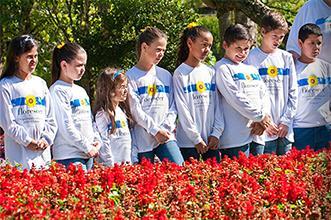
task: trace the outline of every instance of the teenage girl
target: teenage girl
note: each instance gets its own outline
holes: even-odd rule
[[[205,160],[210,158],[214,158],[220,162],[219,148],[218,150],[219,139],[223,131],[224,123],[222,108],[218,98],[219,94],[216,88],[215,79],[215,71],[210,67],[203,63],[211,49],[213,38],[209,30],[202,26],[187,27],[183,32],[178,52],[177,68],[173,76],[174,88],[174,93],[178,114],[179,122],[176,135],[183,156],[185,160],[191,158],[200,159],[200,155]]]
[[[53,143],[57,128],[51,105],[49,90],[44,80],[36,76],[32,75],[38,63],[38,46],[35,40],[29,35],[23,35],[13,39],[9,45],[8,52],[4,69],[1,75],[0,88],[0,101],[1,105],[0,112],[0,126],[4,129],[5,153],[6,159],[13,165],[20,164],[23,169],[31,169],[34,164],[38,168],[47,166],[51,159],[50,147]]]
[[[85,71],[85,67],[87,59],[86,51],[82,47],[76,43],[67,43],[54,48],[52,62],[52,80],[53,84],[50,88],[50,92],[53,100],[59,129],[54,142],[53,151],[53,159],[67,167],[72,163],[75,165],[81,165],[84,170],[90,170],[93,165],[93,158],[96,157],[101,146],[101,141],[98,132],[94,129],[89,97],[86,92],[82,87],[75,84],[75,82],[81,79]]]
[[[153,163],[156,154],[161,161],[165,159],[178,164],[183,164],[183,159],[174,136],[175,124],[177,116],[173,95],[172,78],[171,74],[166,70],[157,66],[163,57],[166,48],[167,40],[167,36],[159,29],[152,27],[147,27],[140,35],[137,41],[137,47],[138,63],[127,72],[127,76],[129,80],[129,98],[132,115],[136,123],[133,129],[133,145],[137,148],[139,162],[143,158],[150,159]]]

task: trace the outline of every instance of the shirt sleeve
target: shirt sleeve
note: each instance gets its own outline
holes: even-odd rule
[[[128,96],[132,115],[137,124],[138,124],[144,128],[148,133],[154,136],[156,135],[159,130],[161,130],[160,126],[158,126],[152,118],[144,112],[140,103],[140,98],[138,94],[137,93],[137,89],[133,80],[130,80],[128,85],[129,89],[129,96]]]
[[[246,94],[245,94],[239,90],[239,89],[235,83],[229,70],[229,68],[224,65],[223,65],[216,70],[216,84],[218,89],[221,93],[227,102],[237,111],[242,115],[248,119],[258,122],[262,120],[264,116],[262,109],[257,107],[257,106],[252,105]]]
[[[0,112],[0,125],[8,136],[15,140],[15,141],[21,145],[26,146],[27,146],[32,142],[33,138],[29,136],[28,132],[25,129],[25,128],[17,123],[14,116],[12,112],[12,108],[10,93],[6,88],[5,90],[5,86],[2,84],[0,88],[0,101],[1,105]]]
[[[186,135],[195,145],[203,141],[199,131],[197,129],[190,111],[190,109],[187,102],[183,88],[183,83],[182,78],[178,75],[175,74],[173,78],[174,92],[174,96],[176,104],[178,114],[179,122],[184,129],[183,129]]]
[[[41,139],[43,139],[49,144],[47,145],[52,145],[54,141],[56,135],[57,129],[57,125],[56,120],[54,115],[54,111],[53,104],[51,99],[50,94],[48,89],[46,89],[46,97],[45,95],[46,101],[46,113],[45,126],[41,134]]]
[[[162,122],[160,127],[165,130],[166,130],[171,133],[175,130],[176,127],[177,111],[174,98],[173,86],[173,82],[171,80],[170,85],[169,103],[169,105],[170,107],[163,122]]]
[[[67,143],[76,147],[80,149],[85,153],[87,154],[88,152],[92,150],[93,146],[92,145],[86,137],[82,135],[80,131],[76,129],[74,122],[72,118],[72,114],[71,110],[70,101],[68,98],[69,96],[65,91],[57,89],[50,95],[52,95],[52,99],[54,102],[56,113],[56,120],[57,118],[59,132],[61,132]]]
[[[297,107],[298,99],[298,88],[297,81],[296,72],[294,64],[293,58],[290,56],[288,61],[290,65],[289,83],[288,94],[288,98],[284,112],[285,113],[281,116],[280,121],[281,123],[286,125],[289,126],[292,124],[294,116],[295,116]]]
[[[216,93],[215,107],[215,116],[214,123],[211,135],[218,138],[222,135],[224,128],[224,116],[223,107],[221,101],[221,96],[218,90],[216,90],[215,93]]]
[[[95,121],[95,128],[98,132],[100,134],[101,140],[101,148],[99,152],[99,156],[100,162],[104,164],[106,166],[112,166],[113,164],[113,157],[111,149],[111,143],[109,137],[109,133],[108,126],[107,124],[109,120],[106,117],[104,112],[99,112],[96,114]]]

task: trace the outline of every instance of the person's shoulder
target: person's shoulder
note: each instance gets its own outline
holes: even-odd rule
[[[31,78],[34,82],[35,81],[39,83],[42,84],[42,85],[47,87],[47,85],[46,81],[42,78],[38,76],[34,75],[33,74]]]
[[[172,75],[167,69],[157,66],[154,68],[156,68],[156,72],[157,74],[161,74],[163,76],[170,77],[171,79]]]
[[[187,64],[183,63],[182,63],[175,69],[174,73],[174,77],[176,77],[188,74],[189,72],[188,70],[189,66]]]
[[[137,72],[137,68],[134,66],[132,67],[126,71],[126,76],[130,79],[132,79],[133,78],[135,73]]]

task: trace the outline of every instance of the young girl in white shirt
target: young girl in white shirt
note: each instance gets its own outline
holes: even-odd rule
[[[84,170],[90,170],[93,165],[93,158],[97,156],[101,145],[100,137],[93,125],[93,122],[89,98],[84,88],[75,84],[75,81],[80,80],[84,73],[87,59],[86,51],[82,47],[76,43],[66,43],[54,48],[52,61],[52,79],[53,83],[50,88],[50,92],[54,103],[54,107],[59,128],[56,136],[52,150],[54,160],[68,167],[71,163],[75,165],[81,165]]]
[[[5,133],[4,137],[5,145],[5,158],[13,165],[20,164],[23,169],[31,169],[33,165],[39,168],[47,166],[51,160],[50,147],[53,143],[57,128],[51,105],[51,100],[48,88],[44,80],[36,76],[32,75],[38,63],[38,46],[35,40],[29,35],[23,35],[13,39],[9,46],[6,62],[3,73],[1,74],[0,89],[0,101],[1,105],[0,112],[0,127],[2,127]]]
[[[131,154],[131,137],[129,127],[129,121],[131,121],[131,114],[126,101],[128,92],[127,82],[127,78],[123,69],[107,68],[100,73],[97,83],[96,92],[96,97],[94,111],[96,127],[102,138],[102,146],[100,150],[99,157],[100,162],[107,166],[111,166],[115,163],[120,163],[124,162],[132,163]]]

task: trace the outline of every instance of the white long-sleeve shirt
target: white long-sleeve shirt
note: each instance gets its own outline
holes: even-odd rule
[[[175,139],[173,134],[176,125],[175,122],[177,117],[177,113],[173,96],[172,75],[166,70],[157,66],[153,66],[148,72],[141,70],[136,67],[132,67],[126,74],[129,80],[129,96],[130,107],[133,118],[136,122],[136,123],[133,129],[133,145],[136,146],[139,153],[151,151],[159,145],[154,136],[161,130],[165,130],[171,133],[171,140]]]
[[[299,90],[298,103],[298,108],[294,119],[293,126],[295,128],[305,128],[323,126],[327,124],[326,120],[320,113],[319,108],[331,99],[331,64],[324,61],[320,59],[316,59],[316,61],[312,63],[308,64],[303,63],[298,60],[296,62],[297,77]]]
[[[331,7],[326,4],[324,0],[310,0],[306,2],[298,12],[296,16],[293,24],[287,41],[286,50],[290,51],[294,51],[300,55],[301,51],[298,44],[298,33],[300,28],[305,24],[309,23],[313,23],[319,26],[323,35],[323,42],[321,52],[318,57],[330,63],[331,63]]]
[[[226,58],[223,58],[215,64],[216,73],[216,81],[217,87],[221,94],[222,103],[224,111],[224,117],[225,125],[223,134],[220,139],[221,147],[223,149],[239,147],[252,142],[254,137],[251,133],[251,128],[249,128],[249,122],[260,122],[266,114],[269,114],[269,100],[266,87],[265,86],[255,67],[241,63],[237,64]],[[263,140],[256,139],[256,141],[262,144]]]
[[[47,165],[51,160],[50,147],[49,147],[42,151],[33,151],[27,148],[27,147],[32,140],[38,141],[42,139],[48,143],[48,145],[52,145],[54,140],[57,129],[57,127],[52,108],[51,98],[45,81],[37,76],[33,76],[29,79],[23,80],[15,76],[2,79],[0,83],[0,101],[1,105],[0,112],[0,127],[2,127],[5,132],[5,154],[10,163],[14,165],[17,163],[22,164],[22,168],[30,169],[33,163],[37,167],[42,167]]]
[[[220,138],[224,129],[224,123],[223,112],[215,82],[215,70],[203,64],[193,68],[183,62],[175,71],[173,78],[174,86],[174,93],[178,115],[178,127],[176,131],[176,137],[180,148],[194,148],[195,145],[203,141],[208,145],[208,137],[212,136]]]
[[[81,87],[75,84],[67,83],[61,80],[57,80],[50,88],[50,92],[54,103],[54,107],[56,118],[58,125],[58,131],[56,135],[53,148],[52,147],[54,160],[61,160],[73,158],[90,158],[87,154],[94,146],[92,145],[94,141],[98,141],[101,143],[100,137],[94,126],[91,111],[89,98],[85,90]]]
[[[96,127],[101,137],[102,141],[102,146],[99,152],[99,156],[100,162],[107,166],[111,166],[115,163],[130,162],[131,164],[131,137],[129,128],[127,118],[125,114],[118,105],[115,111],[115,125],[116,129],[114,133],[110,134],[112,127],[111,121],[108,113],[103,110],[98,111],[95,117]]]
[[[249,54],[249,55],[245,62],[258,68],[260,76],[261,76],[268,90],[270,99],[271,109],[270,111],[273,122],[277,125],[281,123],[289,127],[286,137],[289,141],[294,142],[293,125],[293,119],[297,109],[298,90],[296,73],[293,59],[291,54],[281,49],[276,49],[276,51],[268,54],[263,52],[260,48],[254,48]],[[266,141],[271,141],[277,139],[279,136],[270,136],[266,135]]]

